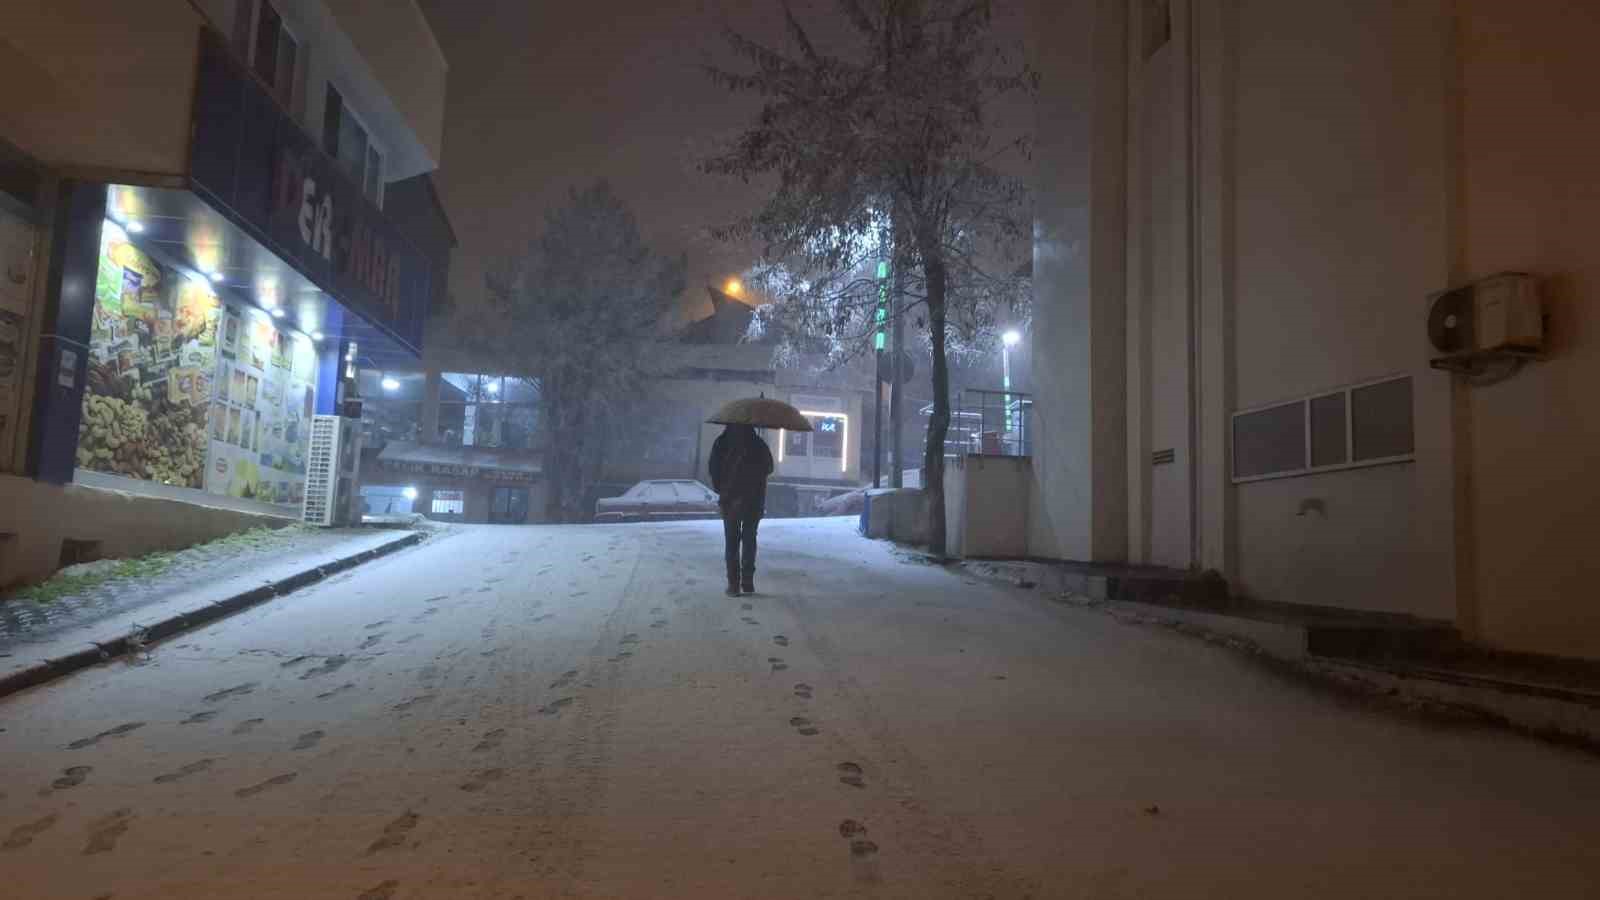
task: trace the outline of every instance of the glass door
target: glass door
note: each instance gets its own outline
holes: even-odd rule
[[[496,487],[493,491],[490,512],[490,522],[497,524],[524,524],[527,520],[529,505],[529,492],[527,488],[515,487]]]

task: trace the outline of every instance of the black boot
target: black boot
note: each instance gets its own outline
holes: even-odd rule
[[[740,594],[740,585],[735,581],[730,581],[726,588],[726,595],[732,597],[738,597]]]

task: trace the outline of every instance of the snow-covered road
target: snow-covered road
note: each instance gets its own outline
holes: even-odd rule
[[[719,524],[555,528],[468,527],[155,648],[143,662],[109,664],[0,702],[0,895],[21,898],[356,898],[1271,897],[1595,897],[1600,890],[1600,764],[1594,757],[1491,731],[1439,728],[1326,696],[1208,645],[912,562],[855,535],[847,519],[766,522],[757,597],[722,596]]]

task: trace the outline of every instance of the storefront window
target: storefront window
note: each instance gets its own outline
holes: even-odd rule
[[[843,450],[844,421],[842,417],[828,416],[814,416],[809,418],[813,424],[812,441],[812,454],[817,457],[833,459],[841,458]]]
[[[435,490],[432,497],[431,514],[436,515],[464,515],[464,491],[452,490]]]
[[[440,398],[439,433],[441,442],[454,446],[517,449],[530,449],[534,446],[538,422],[538,392],[536,383],[526,379],[465,373],[443,373]]]
[[[310,418],[314,412],[315,349],[304,335],[279,329],[266,311],[218,299],[207,279],[184,271],[132,242],[120,225],[104,223],[90,343],[90,367],[77,453],[80,468],[283,505],[297,505],[302,501]]]
[[[795,458],[809,456],[810,435],[804,432],[790,431],[784,431],[785,446],[784,450],[785,456]]]
[[[423,373],[380,372],[373,370],[363,370],[358,375],[359,389],[362,397],[363,437],[365,446],[379,450],[391,442],[421,442],[422,405],[426,383]]]

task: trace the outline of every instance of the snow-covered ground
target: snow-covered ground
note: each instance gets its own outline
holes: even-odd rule
[[[1132,628],[1029,592],[970,582],[855,536],[850,519],[766,522],[757,597],[723,597],[718,523],[558,528],[468,527],[160,646],[136,663],[112,663],[0,702],[0,867],[6,897],[129,898],[960,897],[1593,897],[1600,882],[1600,761],[1500,732],[1446,728],[1375,712],[1279,678],[1243,658],[1165,631]]]

